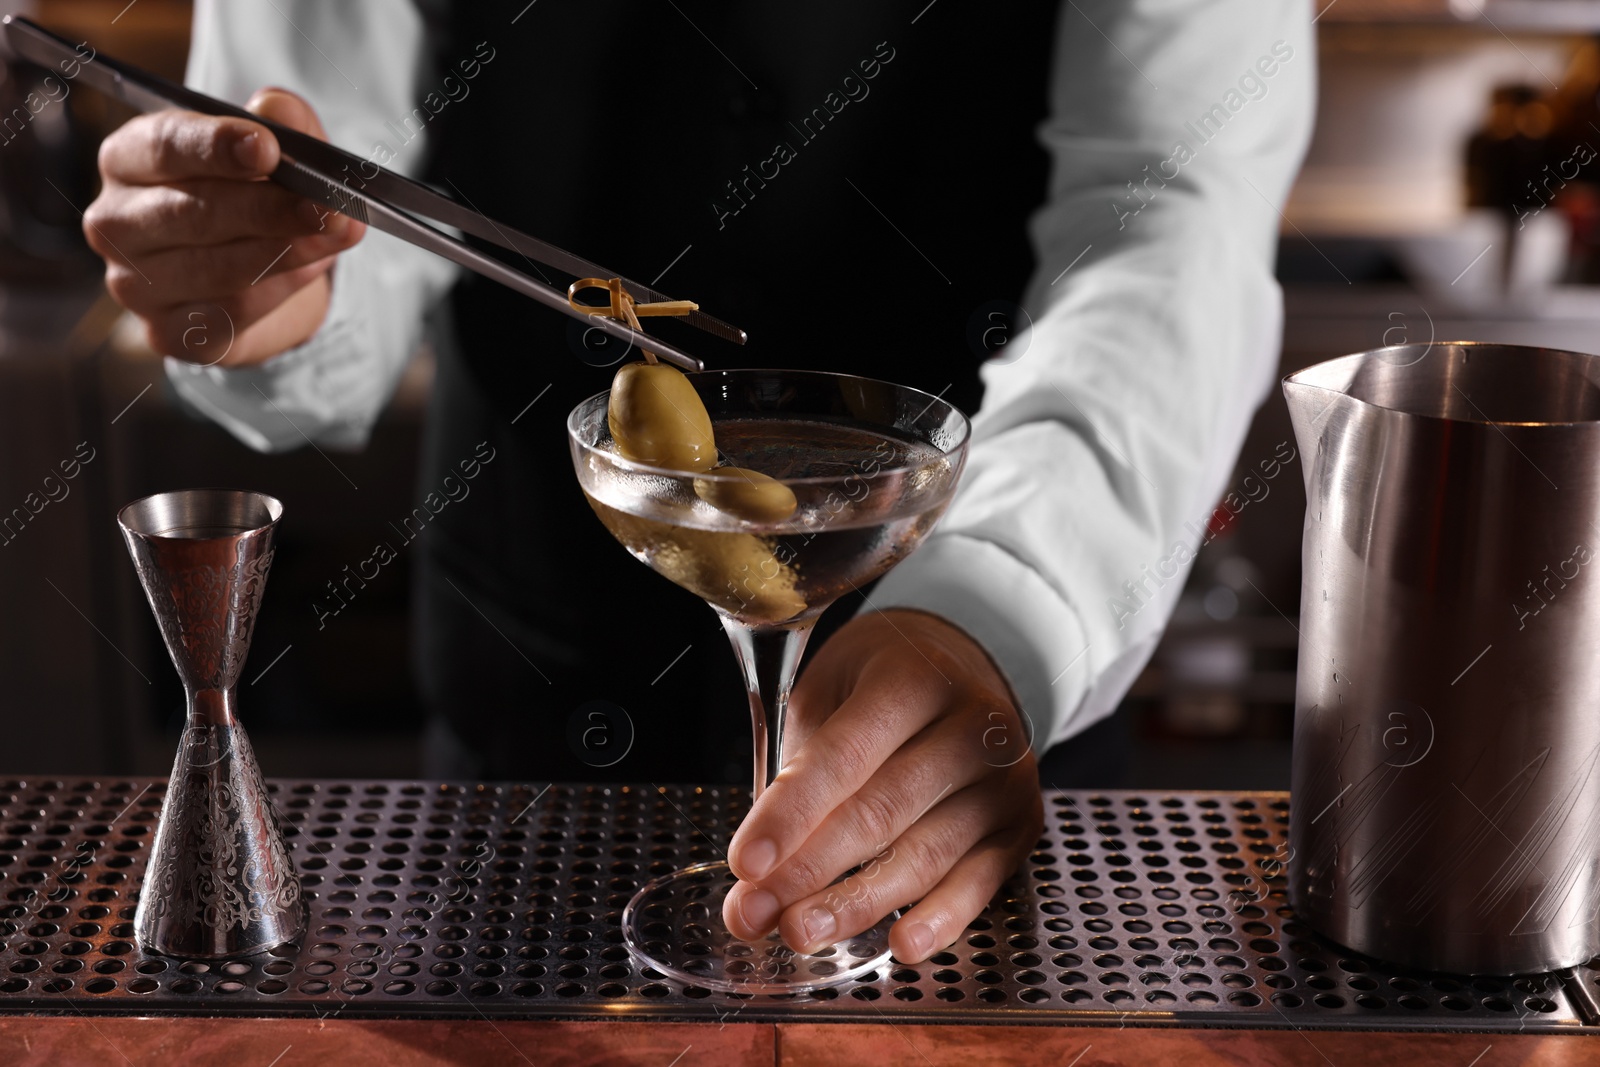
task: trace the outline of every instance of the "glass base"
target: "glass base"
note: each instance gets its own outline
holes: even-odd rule
[[[894,913],[862,933],[809,954],[798,954],[787,947],[776,932],[751,942],[735,937],[722,922],[723,900],[736,879],[725,862],[717,861],[689,867],[646,884],[624,909],[622,925],[627,944],[638,962],[684,984],[722,992],[749,994],[796,994],[842,984],[889,964],[888,931],[899,913]]]

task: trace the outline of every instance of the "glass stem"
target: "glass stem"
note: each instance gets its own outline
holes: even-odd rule
[[[722,621],[740,664],[747,689],[752,719],[754,764],[752,801],[757,800],[782,768],[782,750],[786,707],[793,681],[812,628],[810,623],[792,628],[751,627],[725,616]]]

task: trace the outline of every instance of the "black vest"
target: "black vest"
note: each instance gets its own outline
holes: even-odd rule
[[[429,127],[434,149],[429,180],[475,208],[686,300],[749,331],[745,350],[661,318],[646,321],[718,368],[792,366],[851,372],[911,384],[976,410],[983,337],[996,301],[1017,302],[1034,262],[1024,227],[1044,195],[1048,162],[1034,135],[1045,109],[1055,5],[947,0],[882,3],[842,0],[786,5],[684,0],[671,4],[511,0],[454,4],[430,34],[445,104]],[[440,361],[421,484],[429,492],[486,442],[494,451],[464,502],[444,509],[427,531],[418,593],[419,665],[426,698],[486,760],[481,772],[494,776],[744,781],[750,740],[734,658],[710,608],[627,556],[588,510],[570,465],[564,418],[580,399],[607,388],[619,347],[588,348],[582,326],[474,275],[457,284],[450,300],[461,356]],[[606,745],[576,743],[595,700],[624,708],[635,732],[631,755],[604,770]],[[840,604],[823,624],[837,626],[851,611]]]

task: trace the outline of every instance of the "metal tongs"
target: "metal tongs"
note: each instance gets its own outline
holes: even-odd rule
[[[649,304],[681,304],[651,288],[492,219],[422,185],[319,140],[101,53],[86,61],[71,43],[22,16],[10,15],[0,21],[5,43],[13,55],[49,69],[69,60],[79,65],[76,79],[144,113],[177,107],[210,115],[242,118],[268,128],[278,140],[282,157],[270,180],[304,197],[434,253],[550,307],[691,371],[704,369],[701,361],[657,337],[634,330],[625,320],[605,315],[606,308],[584,309],[566,295],[420,220],[428,218],[590,283],[616,278],[644,315]],[[682,321],[723,339],[743,345],[745,332],[695,308],[680,316]]]

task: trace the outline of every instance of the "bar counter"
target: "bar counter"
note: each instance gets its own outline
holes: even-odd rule
[[[844,1024],[645,1024],[506,1020],[494,1021],[207,1019],[177,1017],[104,1019],[27,1017],[0,1019],[0,1063],[88,1067],[181,1063],[188,1067],[291,1067],[309,1064],[338,1064],[342,1067],[421,1067],[425,1065],[536,1064],[540,1067],[640,1064],[656,1067],[825,1067],[859,1063],[882,1067],[979,1067],[991,1064],[1048,1065],[1052,1067],[1407,1067],[1572,1067],[1596,1063],[1598,1045],[1581,1035],[1390,1034],[1337,1031],[1268,1031],[1146,1030],[1137,1028]]]
[[[1323,941],[1295,919],[1282,890],[1289,802],[1283,793],[1046,792],[1046,831],[1028,861],[955,945],[920,966],[894,964],[841,987],[782,997],[748,997],[677,985],[632,960],[618,930],[622,908],[642,883],[688,863],[717,857],[749,802],[739,787],[308,780],[269,783],[312,908],[305,941],[252,959],[201,964],[145,955],[133,940],[132,917],[166,782],[145,780],[30,779],[0,782],[0,1063],[356,1064],[499,1063],[936,1064],[1022,1062],[1092,1067],[1110,1064],[1558,1064],[1600,1061],[1597,973],[1590,966],[1549,975],[1464,978],[1397,969]]]

